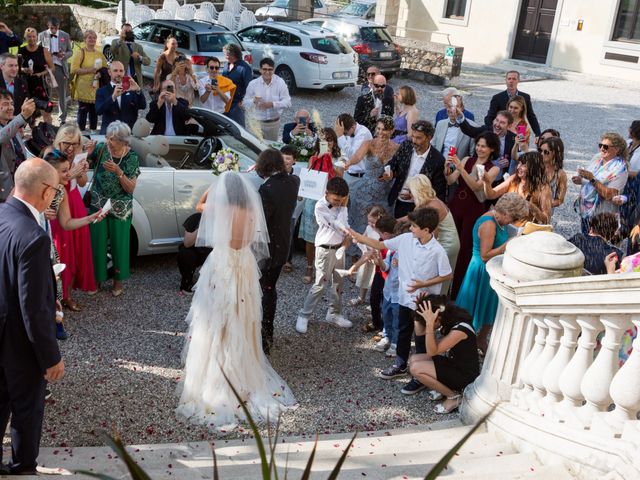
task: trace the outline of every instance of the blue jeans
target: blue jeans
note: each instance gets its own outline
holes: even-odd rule
[[[386,336],[393,345],[397,344],[398,339],[399,317],[399,303],[393,303],[384,297],[382,307],[382,315],[385,333]]]
[[[243,109],[238,106],[238,104],[234,104],[230,109],[225,115],[240,124],[244,129],[245,125],[245,113]]]

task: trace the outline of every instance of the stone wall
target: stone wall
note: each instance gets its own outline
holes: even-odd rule
[[[16,33],[21,36],[27,27],[37,28],[38,32],[46,30],[48,17],[54,16],[60,19],[61,29],[69,33],[73,40],[83,40],[82,32],[87,29],[93,29],[98,33],[98,42],[105,36],[114,34],[115,13],[104,10],[99,10],[77,5],[59,4],[29,4],[20,6],[17,10],[7,8],[2,14],[2,20]]]
[[[429,41],[417,40],[399,37],[395,37],[394,40],[401,48],[402,61],[401,68],[406,70],[419,72],[442,79],[451,79],[460,75],[462,60],[463,48]]]

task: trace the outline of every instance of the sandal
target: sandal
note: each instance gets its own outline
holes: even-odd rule
[[[302,282],[305,284],[310,284],[312,281],[312,277],[314,273],[314,267],[312,266],[307,266],[305,275],[303,278]]]
[[[118,297],[123,293],[123,289],[121,288],[117,288],[119,289],[113,289],[112,288],[111,293],[113,297]]]
[[[83,310],[82,309],[80,305],[76,302],[72,300],[68,299],[66,300],[62,300],[61,305],[71,311],[75,312],[79,312]]]
[[[363,299],[359,297],[351,299],[348,303],[351,306],[353,307],[362,305],[365,303],[365,299]]]
[[[288,273],[292,272],[293,268],[292,264],[288,262],[284,264],[283,269],[282,267],[283,272]]]
[[[445,407],[443,402],[439,404],[434,408],[434,412],[440,414],[448,414],[453,412],[457,410],[462,402],[462,394],[457,394],[450,397],[446,397],[446,400],[455,400],[454,404],[448,408]]]
[[[439,392],[438,392],[435,390],[431,390],[428,392],[428,396],[431,401],[439,401],[443,399],[444,399],[444,395]]]

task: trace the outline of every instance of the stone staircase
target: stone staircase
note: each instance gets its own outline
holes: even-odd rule
[[[357,438],[341,470],[340,479],[423,479],[429,469],[470,429],[456,420],[429,425],[399,430],[360,433]],[[441,477],[454,480],[532,479],[567,480],[575,478],[561,465],[543,465],[533,453],[518,452],[509,443],[502,441],[482,427],[471,438],[454,458]],[[153,479],[213,479],[211,447],[206,441],[193,443],[132,446],[128,450]],[[86,469],[124,479],[128,477],[123,463],[106,447],[71,448],[41,448],[40,464],[50,471],[76,478],[88,478],[71,472],[78,469]],[[253,439],[242,440],[216,440],[215,445],[221,479],[260,479],[260,460]],[[300,477],[305,467],[315,440],[309,437],[294,437],[279,440],[276,452],[276,463],[279,468],[280,478],[284,478],[285,464],[288,471],[288,478],[296,479]],[[324,435],[319,438],[313,469],[312,479],[326,479],[351,438],[348,434]]]

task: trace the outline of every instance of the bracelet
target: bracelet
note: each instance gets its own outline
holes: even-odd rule
[[[589,180],[589,184],[590,182],[593,186],[594,185],[597,183],[597,180],[594,178],[593,178]]]

